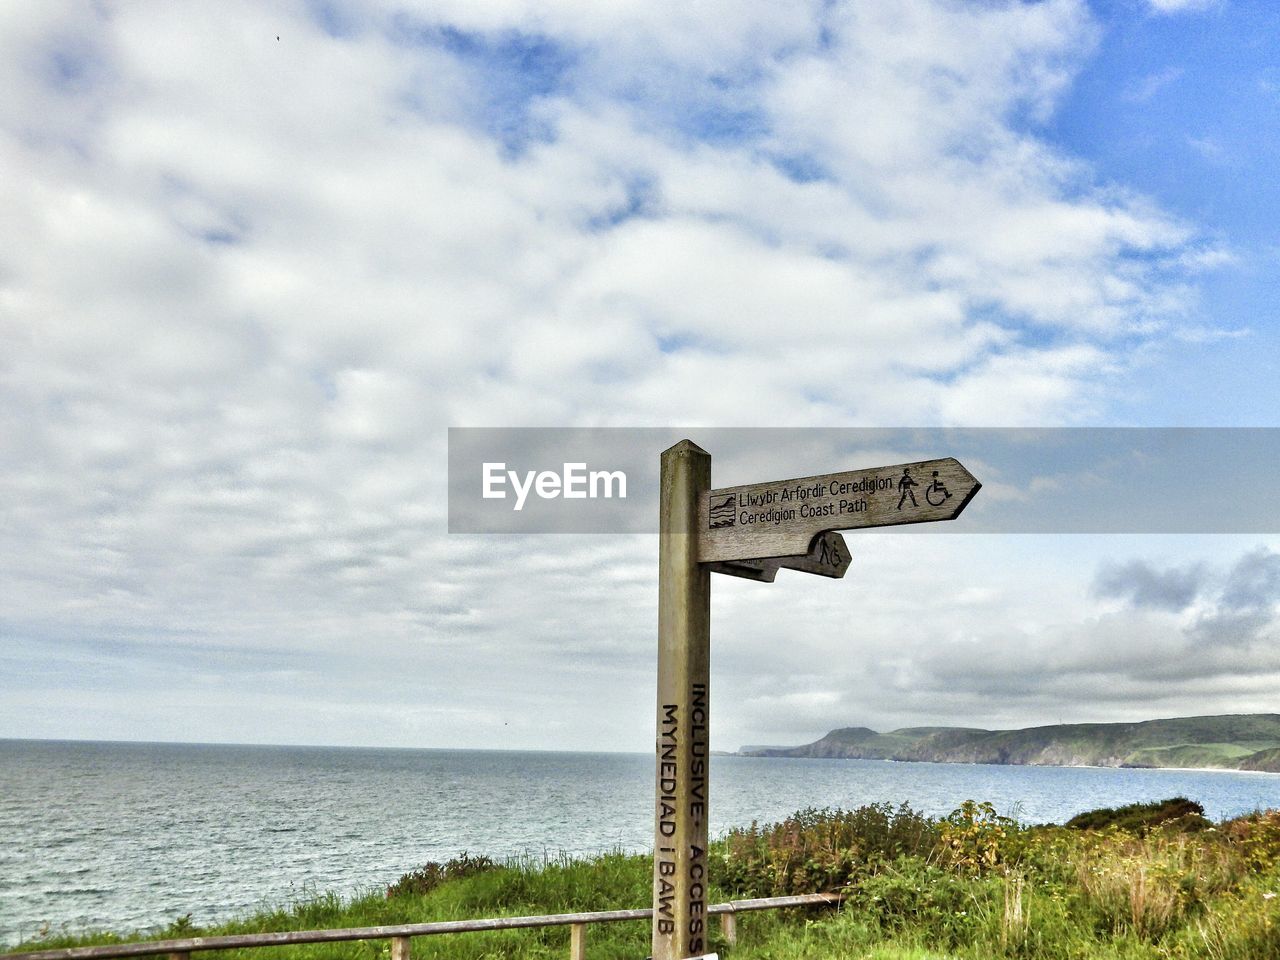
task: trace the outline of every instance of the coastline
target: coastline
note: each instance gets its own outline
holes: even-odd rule
[[[1280,771],[1251,770],[1227,767],[1135,766],[1100,764],[1001,763],[958,760],[923,760],[899,758],[843,756],[773,756],[735,752],[727,752],[716,756],[738,757],[743,759],[845,761],[878,762],[894,764],[933,764],[949,766],[1025,768],[1050,768],[1093,770],[1169,772],[1190,773],[1220,773],[1267,776],[1280,776]]]

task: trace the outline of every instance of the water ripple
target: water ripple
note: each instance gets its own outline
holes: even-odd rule
[[[46,922],[52,930],[161,928],[188,912],[200,924],[311,897],[330,889],[347,894],[381,888],[429,860],[446,860],[464,851],[500,858],[646,849],[651,843],[653,761],[644,755],[384,750],[0,741],[5,843],[0,853],[0,944],[35,935]],[[927,814],[945,814],[966,798],[985,799],[1028,822],[1059,821],[1087,808],[1179,795],[1197,798],[1214,818],[1280,805],[1280,776],[1208,772],[1009,767],[716,757],[712,763],[711,830],[780,818],[800,808],[906,801]]]

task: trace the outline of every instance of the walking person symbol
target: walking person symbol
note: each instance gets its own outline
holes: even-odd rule
[[[939,472],[936,470],[932,472],[933,480],[929,487],[926,490],[925,496],[928,503],[934,506],[941,506],[951,495],[947,490],[945,486],[938,478]],[[938,497],[935,501],[935,495]]]
[[[916,481],[910,477],[909,468],[904,468],[903,474],[898,483],[898,488],[901,494],[897,509],[901,510],[904,502],[909,498],[913,507],[917,507],[918,504],[914,495],[912,488],[917,485]]]

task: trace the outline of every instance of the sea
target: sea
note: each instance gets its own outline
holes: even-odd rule
[[[542,862],[615,850],[644,851],[651,848],[654,760],[647,754],[484,751],[0,740],[0,946],[61,932],[111,930],[124,934],[164,927],[184,916],[201,925],[334,892],[344,896],[382,889],[407,871],[464,853]],[[945,815],[966,799],[985,800],[1024,823],[1060,822],[1084,810],[1181,795],[1199,801],[1214,820],[1280,805],[1280,775],[1215,771],[1034,767],[714,756],[710,774],[710,832],[778,820],[799,809],[903,803],[929,815]]]

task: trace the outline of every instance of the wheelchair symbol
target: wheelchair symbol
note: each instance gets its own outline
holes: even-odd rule
[[[934,506],[940,506],[952,496],[947,490],[945,486],[938,478],[938,471],[932,471],[933,481],[926,489],[925,496],[928,503]]]

